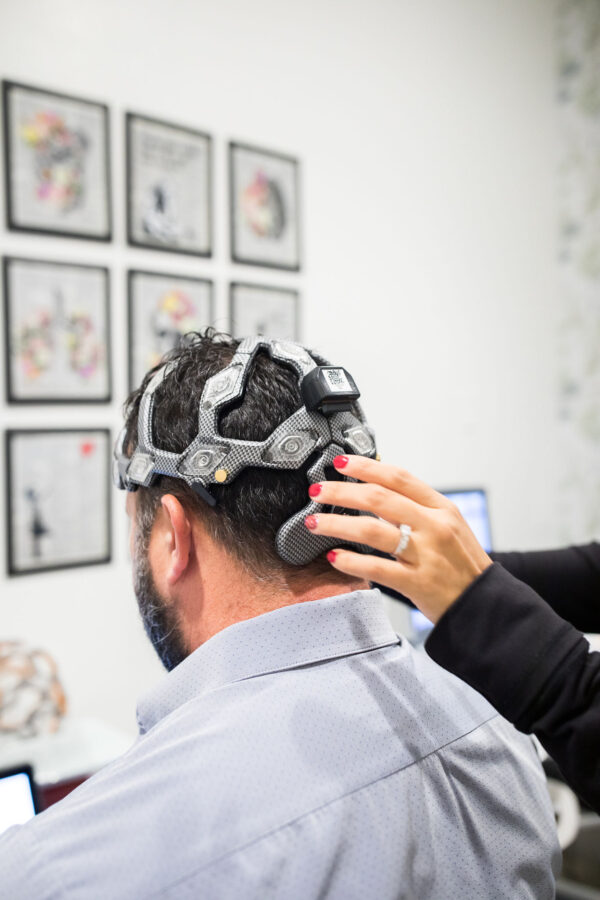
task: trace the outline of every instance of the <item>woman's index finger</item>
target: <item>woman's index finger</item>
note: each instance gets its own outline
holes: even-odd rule
[[[351,455],[343,457],[349,461],[342,467],[336,465],[336,469],[342,473],[363,482],[378,484],[408,498],[421,505],[432,508],[440,508],[448,505],[447,498],[407,471],[398,467],[392,466],[364,456]]]

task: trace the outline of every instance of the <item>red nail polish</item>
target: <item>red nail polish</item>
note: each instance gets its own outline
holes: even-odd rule
[[[318,522],[317,516],[310,515],[305,518],[305,525],[308,529],[313,530],[317,528]]]
[[[322,484],[312,484],[309,488],[309,496],[313,498],[318,496],[322,489]]]
[[[337,555],[337,552],[334,550],[332,550],[327,553],[327,558],[330,563],[334,563]]]
[[[349,458],[344,455],[339,455],[334,458],[333,463],[334,467],[338,469],[345,468],[349,462]]]

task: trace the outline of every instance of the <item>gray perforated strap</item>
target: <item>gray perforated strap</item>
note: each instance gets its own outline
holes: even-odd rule
[[[220,483],[231,481],[244,467],[255,466],[270,468],[296,468],[302,465],[314,450],[324,446],[330,438],[330,431],[323,418],[302,408],[285,422],[264,442],[237,441],[223,438],[218,433],[219,418],[222,410],[242,397],[251,365],[258,351],[264,349],[276,360],[292,367],[300,379],[317,365],[305,349],[291,342],[276,341],[258,337],[243,339],[229,365],[206,381],[199,405],[198,435],[183,453],[168,452],[155,447],[152,438],[152,427],[155,393],[176,364],[168,363],[155,372],[141,399],[138,420],[138,444],[125,473],[129,480],[138,485],[149,486],[156,475],[179,477],[191,486],[198,484],[206,487],[215,482],[215,475],[219,471]]]
[[[240,344],[229,366],[208,379],[204,387],[199,408],[199,434],[205,435],[218,432],[218,423],[221,410],[242,397],[250,368],[256,354],[262,349],[266,350],[274,360],[285,363],[294,369],[300,380],[317,365],[304,348],[290,342],[280,341],[273,341],[258,337],[245,338]]]
[[[152,436],[152,426],[155,392],[165,379],[175,367],[175,363],[167,363],[156,372],[149,383],[141,399],[138,416],[138,437],[137,446],[131,458],[126,474],[129,481],[141,486],[149,486],[156,475],[172,475],[177,477],[180,454],[160,450],[154,447]]]
[[[126,453],[125,441],[126,439],[127,428],[124,426],[119,433],[114,446],[112,466],[113,481],[116,487],[120,489],[126,489],[128,484],[127,471],[130,461]]]
[[[283,524],[276,535],[276,545],[279,556],[285,561],[293,565],[303,565],[329,550],[340,546],[340,538],[316,535],[307,528],[304,523],[307,516],[318,514],[323,511],[323,506],[314,500],[309,500],[305,506]],[[327,475],[326,469],[333,467],[333,461],[336,456],[344,453],[344,447],[337,444],[330,444],[308,472],[308,483],[317,483],[326,479]],[[370,549],[358,544],[346,544],[352,549],[363,552]],[[372,515],[368,513],[358,513],[362,515]]]

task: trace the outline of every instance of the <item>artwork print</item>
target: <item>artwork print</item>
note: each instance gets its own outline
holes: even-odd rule
[[[211,164],[212,142],[209,136],[201,132],[132,114],[127,114],[128,184],[128,240],[133,245],[206,256],[210,256],[212,251],[211,193]]]
[[[298,341],[299,337],[298,308],[298,293],[294,290],[250,284],[232,283],[230,290],[230,308],[231,332],[236,337],[263,335],[270,338]]]
[[[147,371],[158,363],[168,351],[179,345],[187,333],[203,330],[213,322],[213,293],[212,282],[208,280],[137,271],[129,271],[129,303],[130,355],[129,372],[131,389],[139,385]]]
[[[101,240],[109,240],[111,236],[108,133],[108,109],[103,105],[11,82],[3,82],[7,217],[9,228]]]
[[[231,231],[231,251],[233,260],[237,262],[294,270],[300,269],[298,171],[299,165],[296,159],[240,144],[231,143],[230,149]]]
[[[12,431],[7,432],[8,558],[10,575],[110,561],[109,431],[105,429],[84,430]]]
[[[110,401],[111,389],[109,338],[108,272],[105,268],[66,264],[27,259],[4,258],[4,286],[6,353],[8,402],[105,402]]]

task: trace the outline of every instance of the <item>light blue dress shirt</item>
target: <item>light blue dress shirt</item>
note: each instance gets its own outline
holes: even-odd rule
[[[485,700],[395,635],[376,590],[289,606],[227,628],[195,651],[139,704],[140,737],[131,749],[60,803],[0,838],[0,897],[4,900],[192,898],[211,900],[317,900],[399,900],[514,900],[551,898],[560,855],[544,776],[529,741],[495,713]]]

